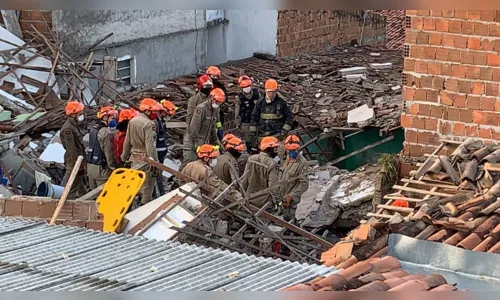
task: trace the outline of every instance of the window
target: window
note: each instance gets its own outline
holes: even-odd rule
[[[133,57],[129,56],[123,56],[125,57],[118,58],[117,61],[117,77],[118,85],[121,87],[127,86],[132,84],[135,83],[135,60]]]

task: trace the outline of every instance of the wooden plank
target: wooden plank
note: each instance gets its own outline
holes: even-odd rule
[[[376,207],[386,210],[391,210],[397,212],[410,213],[414,211],[414,209],[412,208],[401,207],[389,205],[384,205],[380,204]],[[404,199],[402,200],[407,200],[405,199]]]
[[[484,166],[484,170],[495,172],[500,172],[500,163],[485,163]]]
[[[423,195],[438,196],[445,197],[449,197],[454,195],[449,194],[432,191],[425,190],[407,187],[407,186],[394,185],[393,188],[396,189],[404,191],[412,192],[417,193]]]
[[[83,156],[78,156],[77,160],[68,180],[66,184],[65,188],[52,217],[50,221],[50,224],[54,224],[60,212],[66,201],[69,194],[71,188],[80,168],[80,166],[83,160]]]
[[[385,198],[383,199],[394,200],[402,200],[410,202],[415,202],[417,203],[423,201],[423,199],[415,198],[411,198],[403,197],[400,195],[387,195],[383,197]]]
[[[395,216],[394,215],[390,215],[377,213],[368,213],[367,216],[369,217],[382,218],[386,219],[390,219]]]
[[[163,203],[155,210],[149,215],[141,221],[135,226],[130,230],[129,230],[127,234],[134,235],[148,224],[154,220],[156,216],[166,209],[172,205],[175,205],[179,200],[183,199],[182,197],[178,195],[174,195],[174,196],[167,200],[167,201]]]
[[[400,180],[401,182],[406,183],[421,185],[432,187],[436,187],[446,189],[454,190],[458,190],[458,187],[453,185],[446,184],[430,183],[418,180],[406,179],[404,178]]]

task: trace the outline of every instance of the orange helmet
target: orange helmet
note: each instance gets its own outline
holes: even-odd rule
[[[269,148],[275,148],[279,146],[279,142],[277,138],[270,136],[272,137],[264,137],[261,142],[260,145],[260,150],[263,151],[264,151]]]
[[[197,154],[198,158],[215,158],[219,156],[219,152],[218,150],[219,148],[220,147],[207,144],[203,144],[197,148]]]
[[[112,115],[118,115],[118,111],[112,106],[105,106],[100,108],[97,114],[97,117],[100,119],[104,118],[105,116]]]
[[[162,109],[162,106],[158,104],[158,102],[153,99],[149,98],[145,98],[140,102],[139,109],[141,111],[148,111],[146,110],[154,111],[158,111]]]
[[[160,102],[164,110],[171,116],[175,115],[175,113],[178,108],[170,101],[163,99],[165,100],[161,100]]]
[[[66,104],[65,111],[66,115],[76,114],[81,112],[84,110],[85,106],[81,103],[77,101],[71,101]]]
[[[207,69],[206,74],[212,76],[219,76],[221,75],[221,71],[218,67],[214,66],[209,66]]]
[[[244,75],[240,77],[239,77],[238,81],[239,85],[241,88],[245,88],[250,86],[252,85],[252,81],[251,78],[245,75]]]
[[[230,139],[235,138],[237,137],[233,134],[228,134],[224,135],[224,136],[221,142],[224,147],[225,145]]]
[[[130,120],[138,115],[138,112],[132,108],[128,108],[130,109],[124,109],[120,111],[119,116],[118,122],[121,122],[125,120]]]
[[[268,79],[265,84],[265,90],[270,91],[276,91],[278,88],[278,84],[276,80],[272,79]]]
[[[289,151],[295,151],[299,149],[300,147],[300,138],[295,135],[289,135],[285,140],[285,149]]]
[[[210,96],[218,102],[220,103],[224,103],[225,99],[225,95],[223,90],[219,88],[215,88],[210,92]]]
[[[237,137],[232,137],[234,138],[230,138],[225,145],[224,144],[226,150],[232,149],[231,148],[241,152],[246,150],[246,148],[245,144],[241,139]]]

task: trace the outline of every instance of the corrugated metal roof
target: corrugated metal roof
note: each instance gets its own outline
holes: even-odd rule
[[[0,290],[87,291],[103,290],[164,291],[206,291],[217,290],[240,291],[275,291],[323,275],[332,273],[333,269],[327,267],[253,256],[226,251],[178,243],[149,240],[143,238],[92,231],[82,228],[53,225],[40,222],[3,218],[0,222]]]

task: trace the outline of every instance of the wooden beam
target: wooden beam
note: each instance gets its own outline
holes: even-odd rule
[[[419,189],[407,187],[407,186],[394,185],[393,188],[399,190],[411,192],[416,193],[423,195],[438,196],[445,197],[449,197],[454,195],[449,194],[432,191]]]
[[[77,160],[71,173],[66,184],[65,188],[56,208],[52,217],[50,221],[50,224],[54,224],[67,199],[68,196],[71,188],[80,168],[80,166],[83,160],[83,156],[78,156]]]
[[[415,210],[413,208],[399,207],[398,206],[386,205],[379,204],[377,207],[382,209],[395,211],[396,212],[411,213]],[[403,198],[402,200],[407,200]]]
[[[423,199],[413,198],[402,197],[401,195],[387,195],[383,197],[385,198],[383,199],[394,200],[402,200],[410,202],[415,202],[417,203],[423,201]]]
[[[453,185],[444,184],[430,183],[418,180],[407,179],[403,178],[403,179],[399,180],[404,183],[407,183],[420,185],[432,187],[436,187],[446,189],[454,190],[458,190],[458,187]]]

